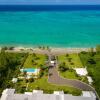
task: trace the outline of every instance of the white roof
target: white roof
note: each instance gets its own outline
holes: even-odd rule
[[[56,61],[51,61],[51,64],[54,64],[55,62]]]
[[[43,91],[41,90],[33,90],[33,93],[42,94],[43,94]]]
[[[65,93],[62,91],[54,91],[54,94],[58,95],[63,94]]]
[[[91,97],[96,98],[96,95],[91,91],[82,91],[82,96],[85,97]]]
[[[2,94],[10,94],[10,95],[14,94],[15,90],[16,89],[5,89]]]
[[[26,78],[29,79],[33,77],[29,75],[28,74]]]
[[[30,95],[32,95],[32,92],[25,92],[25,94]]]
[[[59,92],[55,91],[57,92],[55,93],[59,93],[59,95],[55,94],[44,94],[43,91],[39,90],[34,90],[32,94],[29,92],[24,93],[26,94],[15,94],[13,89],[8,90],[10,91],[6,90],[10,93],[5,93],[7,94],[4,93],[1,98],[1,100],[95,100],[97,99],[93,96],[87,95],[84,94],[88,92],[83,92],[84,96],[74,96],[66,94],[62,94],[62,91],[57,91]]]
[[[17,78],[13,78],[12,81],[14,83],[16,83],[18,79]]]
[[[88,74],[87,69],[85,68],[75,68],[77,74],[81,76],[84,76]]]
[[[88,82],[91,84],[93,81],[91,77],[89,76],[87,76]]]
[[[90,92],[86,91],[82,91],[83,96],[86,97],[91,97],[91,96]]]

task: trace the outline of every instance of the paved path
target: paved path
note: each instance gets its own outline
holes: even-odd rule
[[[80,81],[76,80],[71,80],[60,77],[57,71],[56,67],[53,67],[49,69],[49,73],[51,74],[49,77],[48,81],[51,83],[59,85],[65,85],[75,87],[85,91],[92,90],[90,91],[94,91],[94,89],[88,85]]]

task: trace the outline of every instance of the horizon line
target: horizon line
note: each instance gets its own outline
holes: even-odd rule
[[[21,6],[19,5],[26,6],[100,6],[100,4],[0,4],[0,6]]]

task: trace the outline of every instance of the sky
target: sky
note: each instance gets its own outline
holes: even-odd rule
[[[24,5],[28,4],[27,5],[33,4],[31,5],[38,4],[38,5],[45,4],[67,4],[65,5],[72,4],[70,5],[77,4],[81,5],[84,4],[91,5],[100,4],[100,0],[0,0],[0,4],[2,5],[3,4],[7,4],[5,5],[9,4],[7,5],[12,4],[26,4]]]

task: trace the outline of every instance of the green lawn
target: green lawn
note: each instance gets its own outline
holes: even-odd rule
[[[39,54],[35,54],[35,57],[34,54],[29,54],[23,66],[25,68],[39,68],[41,64],[42,65],[45,65],[46,57],[45,55]]]
[[[59,65],[60,64],[64,62],[65,62],[66,66],[64,66],[69,68],[68,70],[63,72],[59,71],[60,75],[65,78],[71,79],[75,79],[88,83],[88,81],[86,77],[81,77],[77,75],[75,70],[71,69],[70,68],[77,68],[84,67],[80,59],[79,55],[74,53],[75,54],[69,54],[66,56],[67,55],[62,55],[58,56]],[[71,61],[68,60],[70,57]],[[72,63],[72,64],[71,65],[71,63]]]
[[[78,78],[75,71],[73,71],[67,70],[69,71],[61,72],[60,71],[60,75],[64,77],[64,78],[73,79],[78,79]]]
[[[44,91],[44,93],[53,93],[53,91],[62,91],[63,90],[65,93],[69,93],[74,95],[80,95],[81,94],[81,90],[77,89],[73,87],[69,87],[69,86],[58,86],[58,85],[54,85],[54,84],[48,83],[47,79],[48,80],[48,77],[42,77],[42,78],[35,80],[35,82],[29,83],[28,90],[27,91],[31,91],[35,89],[39,89]],[[21,81],[19,83],[16,84],[19,84],[19,86],[21,88],[21,86],[26,86],[27,83],[25,83],[24,81]],[[17,88],[16,90],[18,90]],[[18,88],[18,87],[17,87]]]
[[[59,72],[62,77],[69,79],[76,79],[86,83],[88,83],[88,80],[86,76],[78,76],[75,71],[71,69],[72,70],[68,70],[64,72]]]
[[[77,67],[78,68],[83,67],[82,61],[81,63],[79,56],[77,55],[79,54],[68,54],[68,56],[64,55],[62,55],[58,56],[58,59],[59,63],[65,62],[68,67],[73,68]],[[67,60],[70,59],[71,59],[71,61]]]

